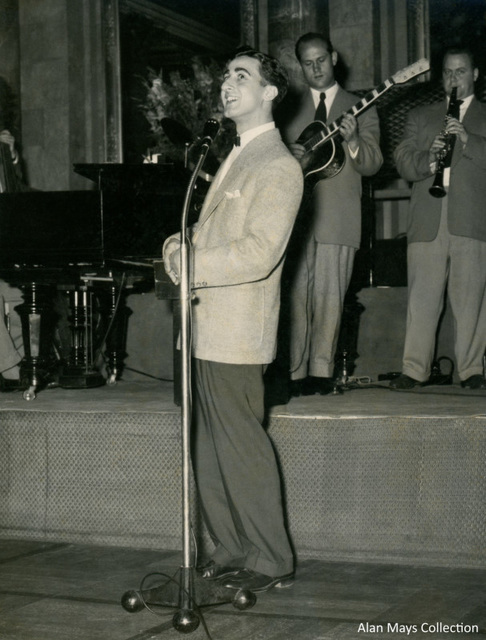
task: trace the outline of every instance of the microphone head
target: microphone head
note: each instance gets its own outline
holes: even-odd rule
[[[203,138],[209,138],[212,142],[218,133],[220,127],[220,123],[215,119],[210,119],[205,122],[203,133]]]

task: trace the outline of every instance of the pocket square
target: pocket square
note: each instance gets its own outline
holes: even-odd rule
[[[228,199],[239,198],[241,195],[239,190],[235,190],[234,192],[230,192],[226,191],[225,194]]]

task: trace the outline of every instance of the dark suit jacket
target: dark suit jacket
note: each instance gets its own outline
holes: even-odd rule
[[[359,248],[361,236],[361,196],[362,190],[361,177],[374,175],[382,165],[383,159],[379,144],[379,120],[375,108],[370,108],[358,117],[360,142],[358,156],[353,159],[349,154],[347,144],[343,143],[346,155],[346,162],[340,173],[330,179],[319,181],[314,190],[314,204],[313,229],[316,240],[321,243],[337,244]],[[315,108],[310,89],[301,96],[295,113],[285,114],[285,123],[282,128],[284,141],[288,144],[296,141],[307,125],[314,121]],[[328,123],[332,122],[358,102],[359,98],[339,87],[328,116]]]
[[[413,183],[407,237],[409,242],[430,241],[436,237],[439,226],[442,200],[429,195],[429,189],[435,179],[430,170],[428,152],[434,138],[442,129],[447,108],[446,101],[439,103],[420,107],[411,111],[408,115],[403,138],[395,151],[394,156],[398,171],[403,178]],[[473,98],[462,122],[470,135],[465,148],[458,140],[455,145],[451,166],[448,209],[448,223],[450,234],[474,238],[486,242],[486,106]]]

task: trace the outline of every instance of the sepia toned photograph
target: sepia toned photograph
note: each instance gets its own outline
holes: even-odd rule
[[[0,0],[0,640],[265,640],[486,640],[486,0]]]

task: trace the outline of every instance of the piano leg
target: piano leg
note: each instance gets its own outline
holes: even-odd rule
[[[95,362],[94,327],[97,315],[95,308],[93,291],[87,286],[76,286],[67,290],[69,301],[69,314],[68,318],[71,337],[71,344],[69,356],[63,365],[59,377],[59,386],[63,388],[91,388],[105,385],[105,379],[96,367]]]
[[[24,356],[20,364],[20,379],[22,388],[26,388],[23,395],[24,399],[29,401],[35,399],[36,391],[46,386],[52,377],[58,363],[53,347],[54,332],[57,316],[53,310],[53,301],[56,290],[54,286],[32,282],[22,285],[24,302],[14,307],[21,320],[24,349]]]

